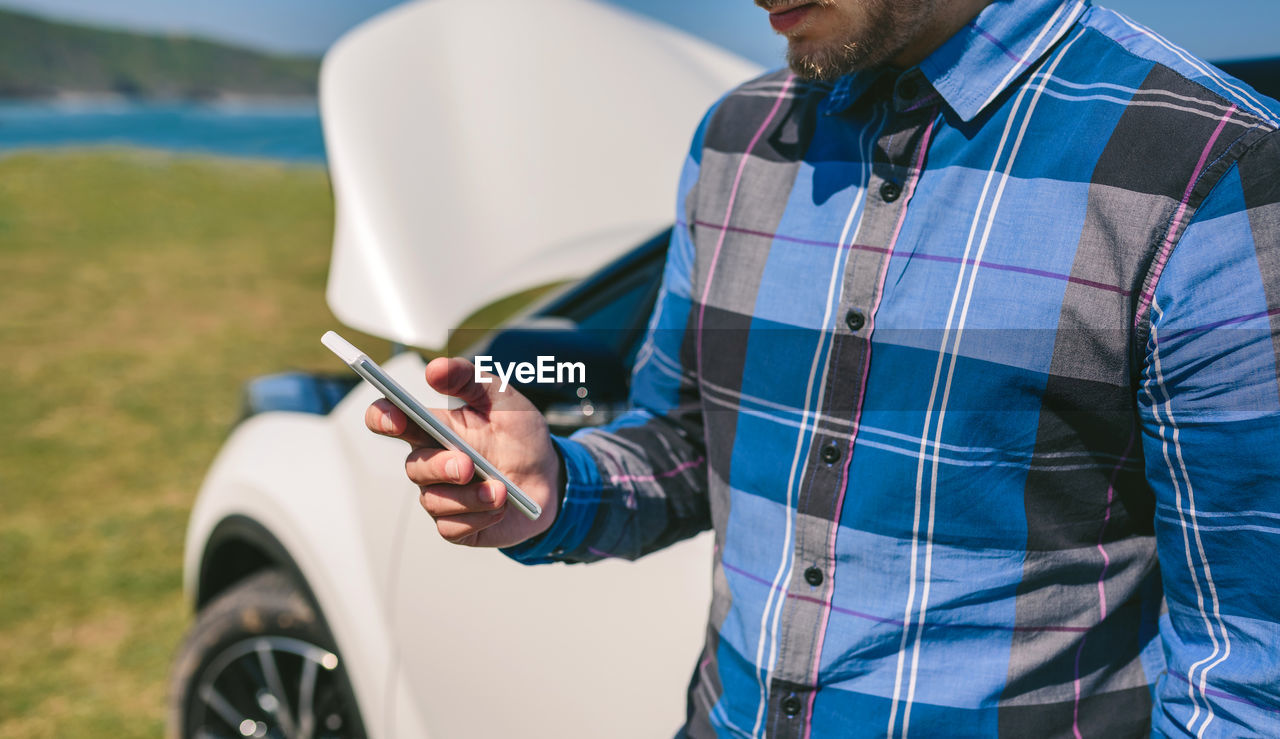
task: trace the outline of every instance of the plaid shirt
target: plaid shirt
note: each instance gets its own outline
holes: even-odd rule
[[[1262,571],[1280,562],[1280,397],[1277,385],[1280,317],[1280,106],[1116,13],[1076,1],[996,2],[916,68],[855,73],[829,86],[774,72],[734,90],[706,116],[686,165],[662,291],[633,375],[634,410],[610,427],[557,441],[569,476],[562,511],[550,532],[507,552],[525,562],[633,558],[709,527],[715,529],[714,592],[705,647],[689,689],[689,736],[1078,736],[1280,734],[1280,582]]]

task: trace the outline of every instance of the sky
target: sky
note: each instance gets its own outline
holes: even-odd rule
[[[402,0],[112,0],[0,0],[0,7],[32,12],[48,17],[141,31],[201,36],[274,52],[319,55],[348,28]],[[1280,56],[1280,2],[1273,0],[1113,0],[1100,2],[1149,26],[1201,57],[1217,60]],[[749,0],[609,0],[610,2],[675,25],[721,45],[767,67],[780,65],[782,45],[768,26],[764,13]]]

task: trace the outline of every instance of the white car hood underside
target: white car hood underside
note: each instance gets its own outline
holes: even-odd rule
[[[584,276],[672,222],[677,178],[699,118],[722,93],[760,71],[755,65],[671,28],[593,0],[424,0],[396,7],[348,33],[326,55],[321,74],[321,110],[336,205],[336,227],[327,299],[337,318],[355,329],[421,348],[443,347],[450,329],[470,313],[504,295],[546,283]]]

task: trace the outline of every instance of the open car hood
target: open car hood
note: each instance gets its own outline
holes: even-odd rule
[[[760,71],[755,65],[681,32],[594,0],[422,0],[393,8],[346,34],[326,55],[321,72],[320,105],[336,207],[336,225],[327,299],[338,320],[364,332],[418,347],[441,347],[461,319],[499,297],[542,284],[584,276],[672,222],[677,177],[699,118],[722,93]]]

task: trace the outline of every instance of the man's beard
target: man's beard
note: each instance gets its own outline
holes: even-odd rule
[[[900,53],[918,32],[922,18],[922,0],[864,0],[861,5],[861,20],[853,20],[841,13],[839,18],[845,25],[828,42],[808,45],[813,47],[800,52],[796,39],[789,39],[787,61],[793,72],[802,78],[823,81],[831,81],[850,73],[879,66],[888,62]],[[838,13],[841,6],[829,0],[817,0],[817,4]],[[782,4],[788,0],[757,0],[757,4],[766,7]]]
[[[787,63],[795,74],[801,78],[820,81],[832,81],[849,73],[877,66],[892,57],[897,49],[888,49],[888,39],[878,32],[873,32],[874,38],[864,38],[834,42],[805,54],[799,53],[794,47],[789,45],[786,57]]]

